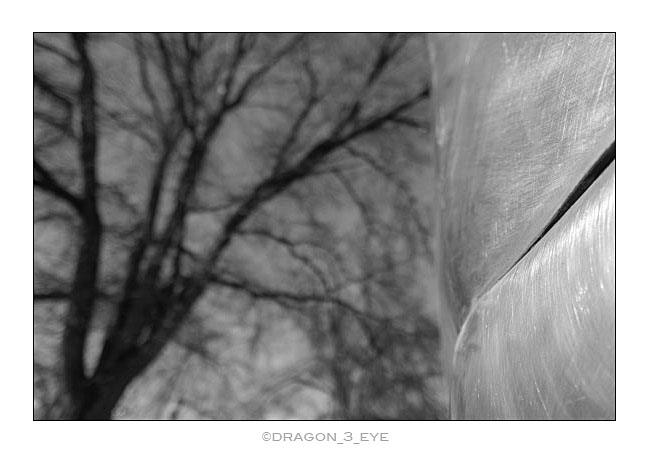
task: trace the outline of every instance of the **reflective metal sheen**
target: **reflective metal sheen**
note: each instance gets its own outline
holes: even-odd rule
[[[610,163],[564,214],[554,218],[572,194],[615,138],[615,34],[435,34],[430,36],[434,129],[439,228],[437,243],[441,299],[459,331],[451,371],[451,416],[458,419],[613,419],[615,414],[615,162]]]
[[[615,34],[442,34],[430,36],[432,67],[436,153],[442,196],[442,234],[451,304],[457,314],[464,315],[474,298],[485,292],[508,271],[539,235],[576,184],[615,137]]]
[[[615,167],[613,163],[592,186],[523,259],[474,304],[459,336],[455,353],[452,407],[454,417],[465,419],[615,419]]]

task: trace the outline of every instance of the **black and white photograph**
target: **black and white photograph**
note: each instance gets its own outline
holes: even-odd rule
[[[616,34],[612,32],[438,33],[416,32],[33,32],[33,421],[226,421],[275,423],[279,426],[249,438],[276,447],[292,441],[331,441],[330,450],[366,441],[394,441],[387,428],[369,425],[374,421],[616,421]],[[300,433],[306,422],[336,422],[337,435],[322,428]],[[346,422],[367,421],[366,435],[344,430]]]

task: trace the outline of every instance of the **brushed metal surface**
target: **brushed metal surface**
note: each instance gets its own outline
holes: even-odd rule
[[[615,137],[615,36],[609,34],[432,34],[430,40],[433,87],[433,111],[435,130],[435,154],[440,185],[443,258],[449,300],[457,321],[461,321],[474,300],[494,285],[534,242],[573,188]]]
[[[452,417],[464,419],[615,419],[615,166],[614,162],[575,204],[523,259],[474,304],[459,336],[455,353],[452,403]]]

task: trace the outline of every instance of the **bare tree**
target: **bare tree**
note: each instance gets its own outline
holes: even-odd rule
[[[336,404],[334,416],[351,418],[402,417],[397,405],[406,403],[409,417],[430,417],[434,408],[427,383],[435,374],[436,327],[419,312],[424,298],[415,284],[421,261],[429,261],[427,221],[412,186],[418,168],[427,165],[426,153],[419,145],[426,128],[428,88],[421,37],[402,34],[339,36],[292,34],[183,34],[35,36],[34,176],[37,225],[34,304],[61,302],[64,321],[59,365],[35,365],[35,380],[60,379],[64,396],[43,415],[81,419],[108,419],[126,390],[173,341],[182,345],[188,357],[208,358],[209,332],[183,339],[181,327],[199,328],[191,321],[199,303],[207,303],[214,314],[230,299],[234,308],[278,307],[298,322],[314,351],[315,368],[298,381],[325,379]],[[172,416],[188,402],[180,399]]]

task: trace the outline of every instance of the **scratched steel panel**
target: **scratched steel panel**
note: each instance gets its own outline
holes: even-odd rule
[[[614,141],[615,57],[615,38],[613,34],[434,34],[430,36],[433,89],[433,109],[437,163],[440,181],[443,260],[447,297],[458,324],[462,321],[472,302],[507,272],[539,235],[571,191],[603,151]]]
[[[615,419],[615,166],[614,162],[575,204],[523,259],[474,304],[460,333],[455,354],[452,403],[452,417],[463,419]]]

